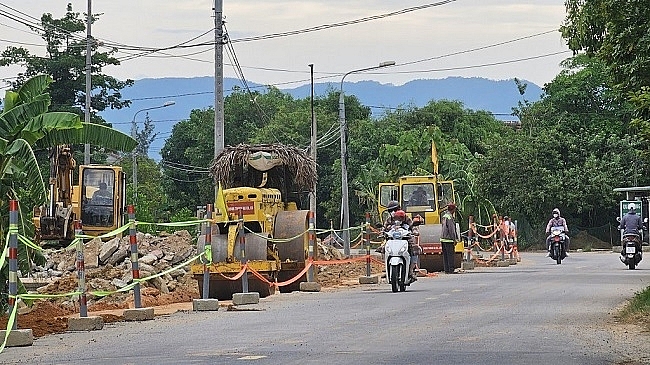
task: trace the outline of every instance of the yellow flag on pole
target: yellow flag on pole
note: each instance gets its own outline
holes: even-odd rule
[[[228,218],[228,213],[224,195],[221,183],[219,182],[218,190],[216,195],[215,202],[216,208],[218,209],[221,216],[222,221],[227,221],[229,217]]]
[[[438,175],[439,162],[438,159],[437,151],[435,143],[436,142],[432,140],[431,151],[431,159],[433,166],[433,171],[435,175]]]

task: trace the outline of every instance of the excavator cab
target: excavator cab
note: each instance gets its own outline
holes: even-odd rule
[[[77,166],[68,148],[57,148],[52,155],[55,167],[50,170],[50,189],[49,198],[46,204],[34,208],[35,241],[42,245],[48,245],[60,247],[69,244],[74,238],[74,220],[80,220],[84,234],[98,236],[113,231],[124,224],[126,177],[120,166],[88,165],[78,166],[78,173],[75,180],[74,170]]]
[[[79,209],[84,232],[91,235],[105,233],[115,229],[123,224],[122,217],[124,210],[124,174],[120,167],[112,166],[86,166],[82,165],[80,168],[80,176],[81,196]]]

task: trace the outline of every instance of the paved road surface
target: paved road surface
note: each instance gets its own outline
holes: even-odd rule
[[[632,358],[650,363],[649,341],[624,332],[615,324],[612,313],[636,292],[650,285],[650,262],[642,262],[639,269],[630,272],[613,253],[574,253],[560,266],[538,253],[524,253],[522,263],[505,268],[480,268],[466,273],[419,279],[406,293],[392,293],[387,283],[328,292],[280,294],[262,300],[257,311],[177,313],[146,322],[107,324],[102,331],[53,335],[36,340],[31,347],[6,349],[0,356],[0,363],[44,364],[337,364],[617,364]],[[644,343],[645,348],[637,347],[636,343]],[[636,350],[628,357],[631,348]]]

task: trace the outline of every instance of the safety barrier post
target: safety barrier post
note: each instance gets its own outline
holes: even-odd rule
[[[10,200],[9,209],[9,248],[8,252],[9,256],[9,275],[8,279],[9,285],[9,296],[8,300],[9,308],[9,313],[12,313],[16,304],[17,288],[17,272],[18,270],[17,249],[18,219],[18,200]],[[7,330],[17,330],[17,321],[14,321],[12,328],[7,328]]]
[[[365,216],[366,220],[365,219],[366,230],[365,234],[366,244],[366,276],[369,277],[371,276],[371,268],[370,261],[371,263],[370,254],[370,213],[366,212]]]
[[[19,209],[17,200],[9,200],[9,238],[8,247],[5,248],[8,254],[9,276],[8,275],[9,293],[8,301],[9,307],[9,315],[10,321],[7,324],[6,330],[0,330],[1,337],[0,340],[0,352],[6,347],[25,346],[29,346],[33,345],[33,335],[31,329],[17,329],[17,318],[16,314],[17,310],[18,268],[18,224],[19,220],[18,211]]]
[[[76,265],[78,281],[79,303],[79,317],[69,317],[67,331],[84,331],[101,330],[104,324],[102,316],[88,316],[87,299],[87,290],[85,276],[84,241],[80,237],[82,234],[82,222],[75,219],[74,224],[76,244]]]
[[[140,278],[139,266],[138,259],[138,254],[137,235],[135,219],[135,208],[133,205],[129,205],[127,208],[128,217],[130,225],[129,232],[130,252],[131,256],[132,272],[132,276],[134,281]],[[135,308],[141,308],[141,304],[140,283],[137,281],[133,288],[134,298],[134,304]]]
[[[315,232],[315,216],[313,211],[309,211],[308,215],[309,217],[309,244],[312,248],[312,251],[308,253],[309,257],[313,260],[317,249],[316,237]],[[307,278],[308,282],[313,282],[315,279],[315,275],[314,264],[309,269]]]
[[[468,246],[466,252],[466,260],[467,262],[471,261],[471,245],[473,241],[473,232],[472,228],[474,223],[474,219],[473,215],[469,215],[469,228],[467,236],[468,238]]]
[[[75,236],[78,240],[76,244],[76,253],[77,257],[76,264],[78,280],[78,291],[81,293],[79,299],[80,317],[87,317],[87,296],[86,291],[85,272],[84,249],[84,244],[82,239],[78,238],[82,233],[82,228],[81,223],[78,219],[74,221],[75,232]]]
[[[210,287],[209,283],[210,273],[208,268],[208,264],[211,263],[211,257],[204,257],[203,262],[204,262],[203,266],[202,299],[208,299]],[[207,204],[206,209],[206,218],[209,219],[207,223],[205,223],[204,228],[204,246],[207,247],[211,245],[211,233],[212,229],[211,225],[212,213],[212,204]],[[209,250],[204,250],[204,252],[211,252],[210,248]]]
[[[241,261],[243,265],[247,265],[247,261],[245,251],[245,241],[244,228],[243,213],[242,208],[238,210],[239,237],[241,257]],[[242,276],[242,293],[248,293],[248,270],[246,267],[244,273]]]

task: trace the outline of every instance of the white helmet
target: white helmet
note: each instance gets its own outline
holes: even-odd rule
[[[635,204],[634,203],[630,203],[628,206],[628,209],[631,210],[635,210],[636,208]]]

